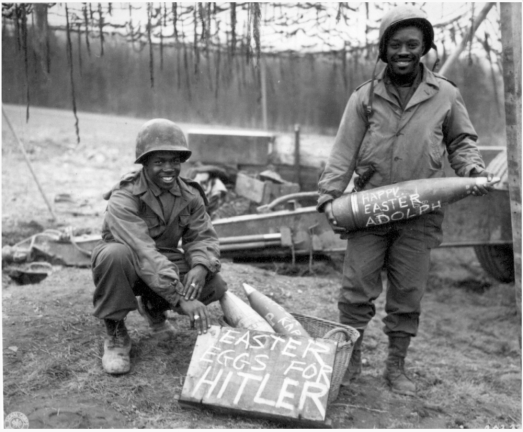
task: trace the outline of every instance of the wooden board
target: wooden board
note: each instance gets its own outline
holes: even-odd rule
[[[198,337],[179,401],[181,405],[198,406],[257,417],[267,418],[279,421],[295,421],[304,425],[325,427],[327,403],[337,345],[337,341],[268,333],[236,328],[212,326],[209,332]]]
[[[266,195],[266,183],[259,180],[246,175],[242,173],[238,173],[235,188],[235,192],[240,196],[247,198],[252,201],[259,204],[263,202],[264,198]]]
[[[250,131],[244,132],[222,131],[218,130],[212,131],[196,131],[190,130],[188,134],[189,147],[192,152],[191,160],[197,160],[204,163],[244,164],[255,164],[264,166],[268,163],[269,147],[273,139],[273,135],[268,133],[255,133]]]

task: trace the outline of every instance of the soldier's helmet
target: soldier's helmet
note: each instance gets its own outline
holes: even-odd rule
[[[169,120],[160,118],[150,120],[141,127],[138,133],[136,143],[136,164],[143,164],[150,153],[157,151],[167,151],[176,152],[181,158],[181,162],[185,162],[190,157],[192,152],[189,150],[186,138],[182,130],[176,124]]]
[[[396,7],[386,13],[383,18],[380,26],[379,35],[379,57],[383,62],[387,63],[386,54],[386,44],[391,35],[399,28],[412,25],[421,29],[424,37],[424,56],[432,48],[436,48],[434,44],[434,32],[432,24],[429,21],[425,12],[413,6],[408,5]]]

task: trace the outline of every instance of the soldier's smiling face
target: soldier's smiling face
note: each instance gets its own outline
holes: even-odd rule
[[[159,187],[162,189],[170,189],[173,185],[180,173],[181,169],[181,158],[178,153],[166,151],[158,151],[152,153],[147,159],[146,163],[143,165],[150,180],[154,182]]]
[[[407,76],[414,73],[418,66],[424,50],[423,35],[422,31],[418,28],[414,26],[409,26],[400,28],[391,35],[387,42],[386,49],[386,57],[393,74],[400,76]]]

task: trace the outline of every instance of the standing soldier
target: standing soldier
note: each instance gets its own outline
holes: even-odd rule
[[[355,172],[357,176],[355,182],[356,188],[366,190],[410,180],[443,177],[443,159],[447,155],[451,166],[458,176],[467,177],[486,176],[490,181],[493,176],[486,171],[476,144],[477,137],[459,91],[453,83],[428,69],[420,60],[434,45],[434,31],[424,12],[412,6],[399,6],[385,14],[380,27],[379,58],[388,65],[382,72],[356,89],[349,99],[326,167],[319,181],[318,211],[325,212],[329,220],[333,222],[332,201],[343,193]],[[388,285],[386,296],[384,331],[389,341],[384,377],[393,392],[414,396],[417,385],[405,374],[404,363],[411,338],[416,336],[419,323],[420,305],[428,277],[430,250],[441,243],[443,211],[437,210],[419,217],[342,234],[348,239],[344,263],[342,284],[338,304],[341,323],[357,328],[360,334],[342,384],[347,385],[351,379],[361,373],[361,346],[365,327],[375,314],[374,302],[382,291],[381,270],[386,269]],[[476,195],[485,195],[490,188],[486,186],[476,186],[472,193]]]
[[[102,361],[104,371],[113,374],[129,373],[131,341],[124,322],[126,315],[137,308],[146,319],[154,335],[165,340],[174,334],[174,328],[166,319],[164,312],[171,309],[188,316],[200,333],[205,333],[210,326],[206,305],[221,298],[228,288],[220,276],[219,247],[217,235],[205,210],[206,199],[203,191],[197,183],[179,177],[181,166],[191,155],[184,134],[176,124],[166,119],[153,119],[143,125],[137,136],[135,163],[144,165],[141,170],[124,178],[105,198],[109,200],[102,227],[102,242],[93,249],[92,260],[93,279],[96,286],[93,298],[94,316],[104,320],[107,333]],[[177,247],[181,238],[183,250]]]

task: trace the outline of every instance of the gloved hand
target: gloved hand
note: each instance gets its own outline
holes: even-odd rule
[[[472,195],[477,196],[482,196],[486,194],[493,189],[493,184],[489,184],[494,179],[494,175],[486,170],[480,171],[478,172],[475,167],[470,173],[470,177],[486,177],[489,183],[483,185],[475,185],[472,189]]]

